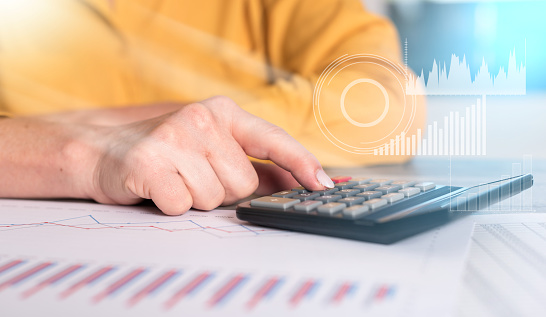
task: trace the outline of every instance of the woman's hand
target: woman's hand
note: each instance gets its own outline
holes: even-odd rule
[[[225,97],[214,97],[198,103],[189,104],[176,111],[151,119],[116,127],[102,127],[97,130],[101,139],[90,191],[92,198],[102,203],[132,204],[144,199],[151,199],[167,215],[179,215],[191,208],[209,210],[223,204],[231,204],[255,192],[260,184],[259,195],[276,190],[281,186],[295,185],[295,181],[284,171],[272,165],[256,164],[256,170],[246,155],[261,159],[269,159],[290,173],[301,184],[311,190],[320,190],[333,185],[316,158],[282,129],[244,111],[231,100]]]

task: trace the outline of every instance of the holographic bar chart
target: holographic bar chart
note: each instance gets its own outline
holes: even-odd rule
[[[410,136],[403,133],[390,140],[384,145],[378,148],[374,149],[374,155],[396,155],[441,156],[481,156],[486,155],[487,147],[486,95],[476,100],[476,104],[466,107],[465,112],[451,111],[448,116],[443,117],[443,122],[434,121],[432,124],[429,124],[426,130],[418,129],[416,134]]]

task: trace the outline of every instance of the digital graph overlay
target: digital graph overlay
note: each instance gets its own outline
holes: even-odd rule
[[[243,312],[251,312],[257,309],[274,306],[275,309],[294,310],[309,302],[325,307],[338,308],[349,305],[361,311],[371,310],[400,300],[400,290],[409,285],[399,285],[388,282],[351,280],[316,276],[304,277],[270,273],[224,270],[207,270],[184,267],[144,266],[124,264],[74,263],[60,261],[36,260],[8,257],[0,257],[0,299],[12,292],[20,303],[28,302],[34,299],[47,298],[60,304],[69,302],[74,299],[92,306],[100,305],[107,301],[115,301],[118,305],[128,310],[149,302],[159,311],[190,311],[194,309],[212,309],[235,308]]]
[[[535,211],[533,205],[533,186],[519,194],[500,202],[485,209],[486,211],[505,212]],[[499,178],[504,179],[524,174],[533,174],[533,168],[532,155],[524,155],[520,162],[513,162],[511,165],[511,174],[501,174]]]
[[[513,183],[510,188],[506,187],[499,187],[509,183],[511,178],[533,173],[532,155],[524,155],[521,161],[511,163],[511,168],[509,173],[499,175],[496,179],[502,181],[497,183],[485,184],[478,187],[476,191],[471,191],[457,196],[456,203],[457,208],[452,210],[459,210],[486,213],[505,213],[528,212],[534,212],[533,203],[533,186],[527,189],[522,191],[522,184],[517,182]],[[521,192],[497,203],[485,206],[477,206],[481,203],[475,198],[482,197],[498,201],[499,197],[505,197],[509,195],[510,191]]]
[[[448,71],[445,63],[442,65],[434,59],[431,70],[428,74],[428,80],[425,79],[424,70],[422,69],[420,75],[409,74],[406,86],[406,92],[410,95],[526,95],[526,65],[523,61],[518,64],[516,56],[516,48],[509,53],[508,65],[505,69],[502,65],[496,74],[492,73],[484,57],[482,63],[476,73],[472,73],[464,55],[462,58],[452,53]],[[405,59],[407,67],[407,40],[405,43]]]
[[[313,113],[321,133],[335,146],[350,153],[371,155],[387,140],[402,132],[408,132],[413,123],[417,109],[416,96],[406,95],[407,68],[381,56],[366,54],[343,55],[331,63],[321,74],[314,89],[313,100]]]
[[[0,223],[0,235],[2,231],[13,230],[25,230],[51,228],[59,228],[69,230],[87,230],[96,231],[127,230],[150,231],[157,231],[174,234],[188,232],[202,232],[220,238],[256,236],[272,235],[293,234],[291,232],[267,228],[259,227],[248,224],[235,224],[214,225],[206,224],[207,221],[200,221],[198,217],[193,219],[164,221],[134,222],[102,222],[98,220],[91,214],[87,215],[33,223]]]
[[[374,150],[374,155],[397,155],[450,156],[475,156],[486,155],[487,142],[486,115],[486,96],[484,95],[473,104],[465,109],[465,112],[451,111],[448,116],[444,116],[443,122],[435,121],[427,126],[426,133],[421,129],[417,129],[417,133],[413,135],[407,135],[404,133],[393,138],[384,145]]]

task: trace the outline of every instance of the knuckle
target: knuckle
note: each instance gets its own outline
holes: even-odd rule
[[[207,101],[209,101],[214,104],[225,107],[238,107],[238,105],[230,98],[226,96],[222,95],[217,95],[207,99]]]
[[[255,192],[259,185],[259,179],[255,171],[251,171],[253,172],[248,172],[244,174],[245,175],[238,180],[236,186],[229,191],[228,199],[224,202],[234,202],[238,200],[249,196]]]
[[[219,190],[214,194],[210,193],[207,193],[207,197],[194,202],[193,207],[194,207],[201,210],[208,210],[206,211],[212,210],[221,205],[225,199],[225,194],[224,190]]]
[[[190,121],[193,128],[202,131],[206,131],[210,129],[216,125],[215,118],[213,112],[208,108],[204,105],[199,103],[195,103],[187,106],[183,109],[183,113],[185,118]]]
[[[155,128],[152,133],[153,138],[158,141],[164,143],[171,143],[175,141],[179,136],[179,132],[180,132],[175,125],[168,121],[166,121],[161,124],[155,127]]]
[[[256,173],[254,172],[255,173],[250,173],[245,177],[240,185],[240,191],[241,191],[238,198],[243,198],[248,196],[255,192],[259,185],[259,179]]]
[[[185,195],[184,191],[180,188],[176,186],[170,185],[172,186],[162,186],[160,199],[163,201],[165,207],[162,210],[164,214],[171,215],[179,215],[183,214],[188,211],[191,207],[193,202],[189,195]]]

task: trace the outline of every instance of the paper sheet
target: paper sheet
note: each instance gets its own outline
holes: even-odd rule
[[[96,316],[100,314],[123,316],[177,315],[194,316],[283,316],[300,315],[329,316],[333,314],[389,316],[443,316],[451,314],[463,270],[472,223],[462,220],[389,246],[257,227],[238,220],[233,210],[217,210],[210,212],[191,211],[180,217],[163,216],[156,208],[139,206],[133,207],[109,206],[79,202],[0,200],[0,306],[5,316],[36,315],[44,311],[59,316]]]
[[[470,217],[476,222],[471,242],[471,247],[458,307],[458,316],[542,316],[546,310],[546,213],[541,213],[525,214],[493,214]]]

